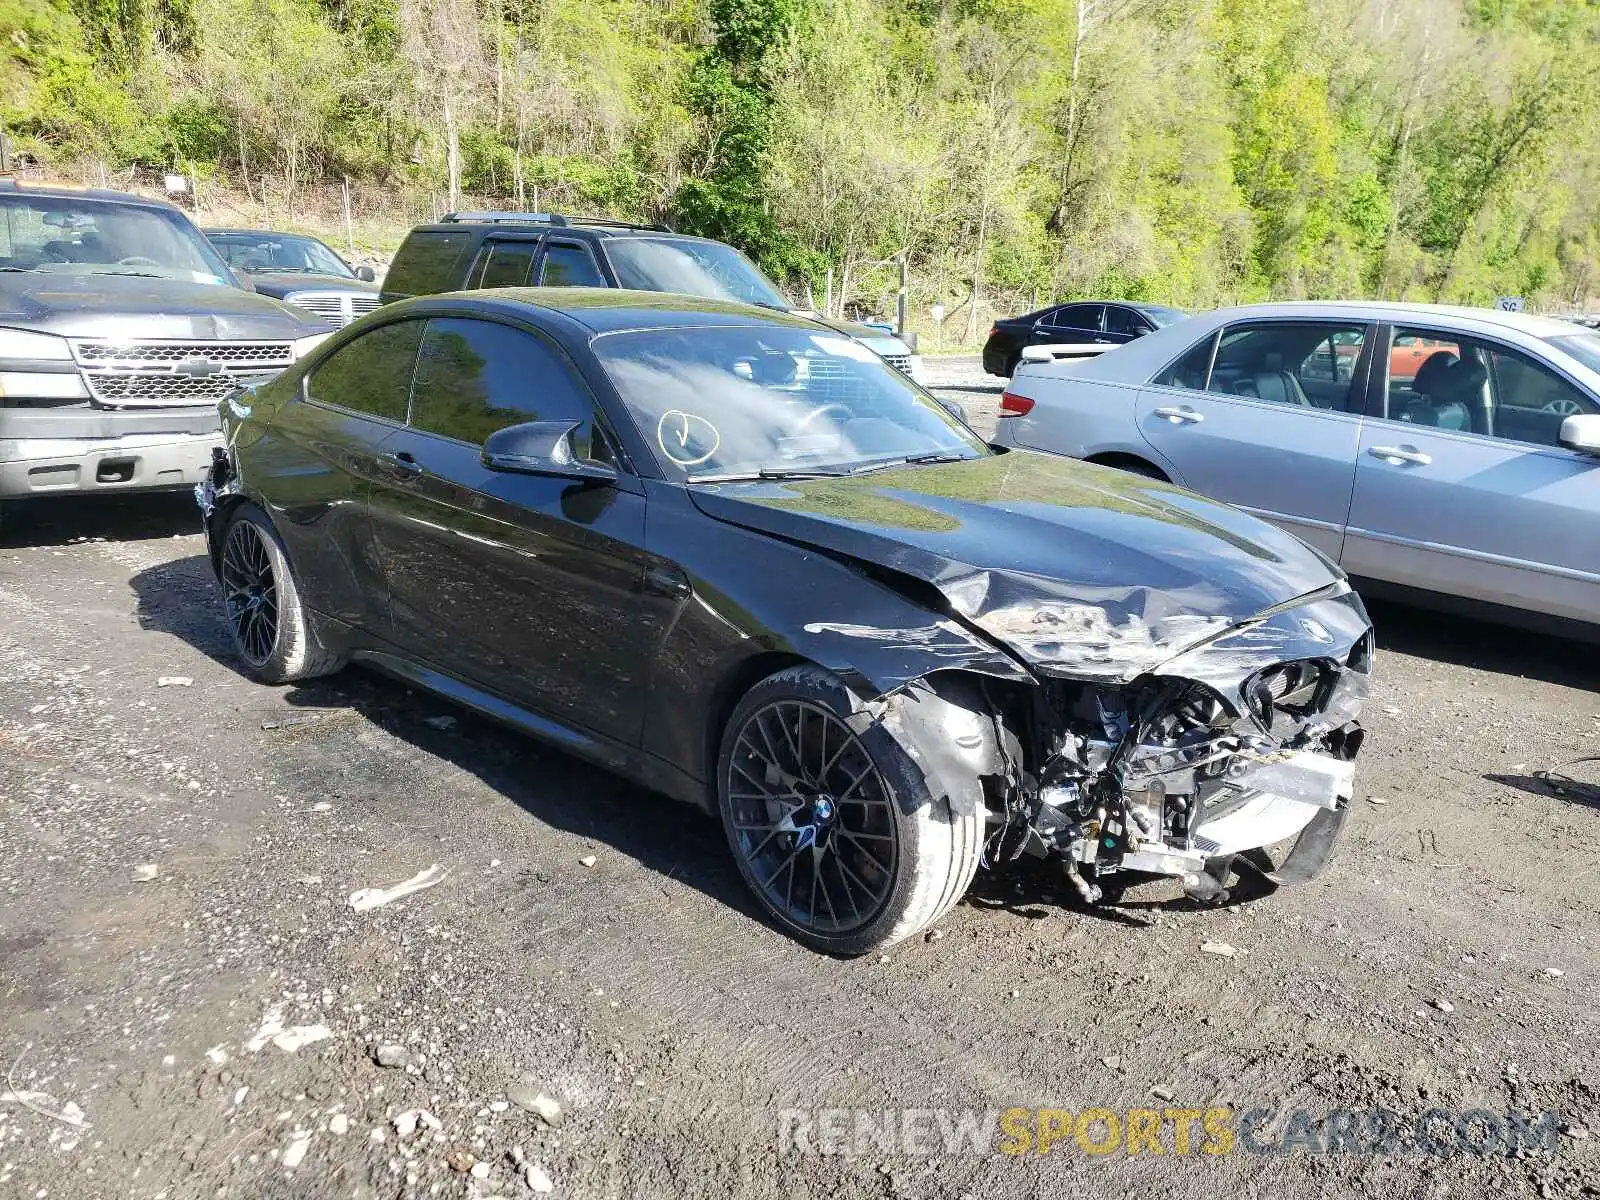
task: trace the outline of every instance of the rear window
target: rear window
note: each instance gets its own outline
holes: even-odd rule
[[[385,301],[458,289],[455,267],[466,248],[470,245],[473,235],[470,229],[451,230],[417,229],[410,234],[400,248],[385,278],[382,297]]]

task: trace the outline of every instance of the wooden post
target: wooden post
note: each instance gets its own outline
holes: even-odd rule
[[[831,318],[833,314],[834,276],[833,269],[830,265],[827,271],[825,283],[824,304],[823,315]]]
[[[347,256],[353,258],[355,253],[350,191],[348,175],[344,175],[342,181],[342,199],[344,223],[345,227]]]
[[[896,333],[903,337],[907,333],[909,297],[908,266],[907,255],[903,252],[899,257],[899,283],[896,300]]]

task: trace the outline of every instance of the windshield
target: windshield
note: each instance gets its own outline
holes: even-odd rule
[[[252,273],[311,273],[353,278],[353,273],[345,262],[327,246],[315,238],[269,233],[211,233],[209,237],[231,266]]]
[[[1546,339],[1553,345],[1595,372],[1600,373],[1600,333],[1583,332],[1553,337]]]
[[[1187,318],[1189,314],[1184,311],[1169,307],[1153,306],[1141,306],[1140,311],[1158,328],[1162,328]]]
[[[719,243],[663,238],[607,238],[605,248],[622,288],[676,293],[748,303],[787,310],[790,306],[774,284],[763,275],[757,267],[735,249]]]
[[[233,284],[226,266],[200,232],[177,212],[89,199],[17,195],[0,195],[0,269],[55,274],[121,274],[179,279],[209,284]]]
[[[644,437],[670,472],[692,482],[730,476],[841,474],[923,457],[940,460],[988,455],[986,445],[901,374],[859,343],[832,333],[760,326],[675,328],[601,335],[592,345]]]

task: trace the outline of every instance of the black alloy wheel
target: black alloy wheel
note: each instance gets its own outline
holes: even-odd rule
[[[239,520],[230,525],[221,555],[221,573],[227,616],[232,625],[240,651],[253,666],[261,667],[270,660],[277,643],[279,627],[279,588],[271,556],[260,530],[251,521]]]
[[[875,921],[888,902],[897,877],[901,847],[890,791],[879,769],[856,735],[833,712],[805,700],[770,701],[749,713],[735,735],[725,786],[731,819],[731,839],[768,906],[797,927],[823,935],[848,934]]]

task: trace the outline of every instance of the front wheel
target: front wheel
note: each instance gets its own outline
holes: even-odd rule
[[[781,671],[755,686],[738,704],[724,732],[718,763],[717,790],[721,816],[742,876],[784,930],[819,950],[840,955],[860,955],[905,939],[943,916],[964,893],[976,871],[983,843],[985,815],[981,805],[966,814],[955,813],[946,798],[932,799],[922,771],[905,748],[882,726],[857,735],[846,721],[860,706],[835,674],[805,665]]]
[[[265,511],[247,501],[234,509],[222,534],[220,570],[226,613],[235,648],[253,676],[266,683],[286,683],[329,674],[343,666],[340,656],[322,646],[310,624],[282,544]]]

